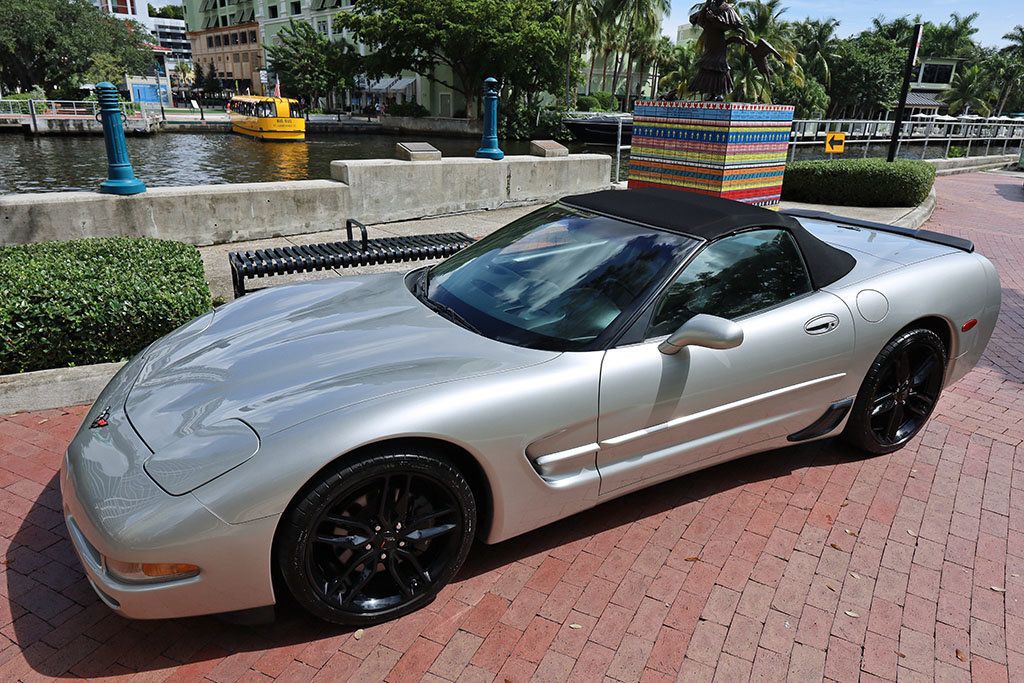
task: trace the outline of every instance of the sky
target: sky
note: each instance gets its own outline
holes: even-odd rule
[[[916,2],[872,0],[783,0],[783,4],[789,8],[784,17],[791,20],[798,20],[807,17],[819,19],[833,17],[840,20],[839,34],[844,37],[860,32],[869,26],[872,18],[883,14],[890,19],[903,15],[913,15],[921,14],[924,19],[940,23],[948,19],[950,13],[957,12],[963,15],[977,10],[981,14],[975,25],[980,29],[974,38],[985,46],[1001,46],[1005,44],[1002,38],[1013,26],[1024,23],[1024,2],[1018,0],[920,0]],[[675,39],[677,26],[688,23],[689,10],[697,0],[672,0],[672,13],[664,25],[664,33]]]

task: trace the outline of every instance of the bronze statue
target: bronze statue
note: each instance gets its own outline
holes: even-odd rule
[[[697,74],[689,86],[691,91],[704,94],[708,99],[720,101],[733,90],[733,81],[728,60],[728,46],[732,44],[743,44],[760,72],[767,77],[773,73],[767,59],[771,55],[781,59],[780,53],[762,38],[756,44],[748,38],[743,22],[733,4],[727,0],[705,0],[699,11],[690,16],[691,24],[702,27],[703,53],[697,63]],[[735,35],[725,36],[733,31]]]

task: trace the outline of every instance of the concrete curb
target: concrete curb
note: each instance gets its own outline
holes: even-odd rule
[[[936,191],[933,187],[925,201],[894,222],[893,225],[913,229],[918,229],[930,219],[936,207]]]
[[[0,375],[0,415],[18,412],[50,409],[93,402],[103,388],[125,363],[118,362],[67,368],[62,368],[7,375]]]

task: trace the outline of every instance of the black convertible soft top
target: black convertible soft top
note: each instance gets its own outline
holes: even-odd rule
[[[753,228],[782,228],[788,230],[796,240],[804,257],[814,288],[819,289],[838,281],[854,269],[856,261],[852,255],[822,241],[807,231],[794,217],[759,207],[738,202],[694,193],[660,188],[639,188],[627,190],[608,190],[566,197],[561,200],[564,205],[711,241],[726,235]]]

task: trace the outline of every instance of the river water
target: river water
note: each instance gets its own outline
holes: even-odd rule
[[[127,143],[136,174],[150,187],[197,185],[329,178],[331,160],[393,157],[394,145],[400,139],[430,142],[446,156],[472,156],[479,145],[478,140],[365,134],[309,136],[304,143],[266,143],[236,135],[165,133],[143,137],[129,137]],[[50,136],[25,137],[19,134],[1,134],[0,139],[0,193],[42,192],[96,189],[107,174],[103,139],[99,136],[66,137]],[[501,145],[507,155],[528,153],[529,142],[512,142]]]

